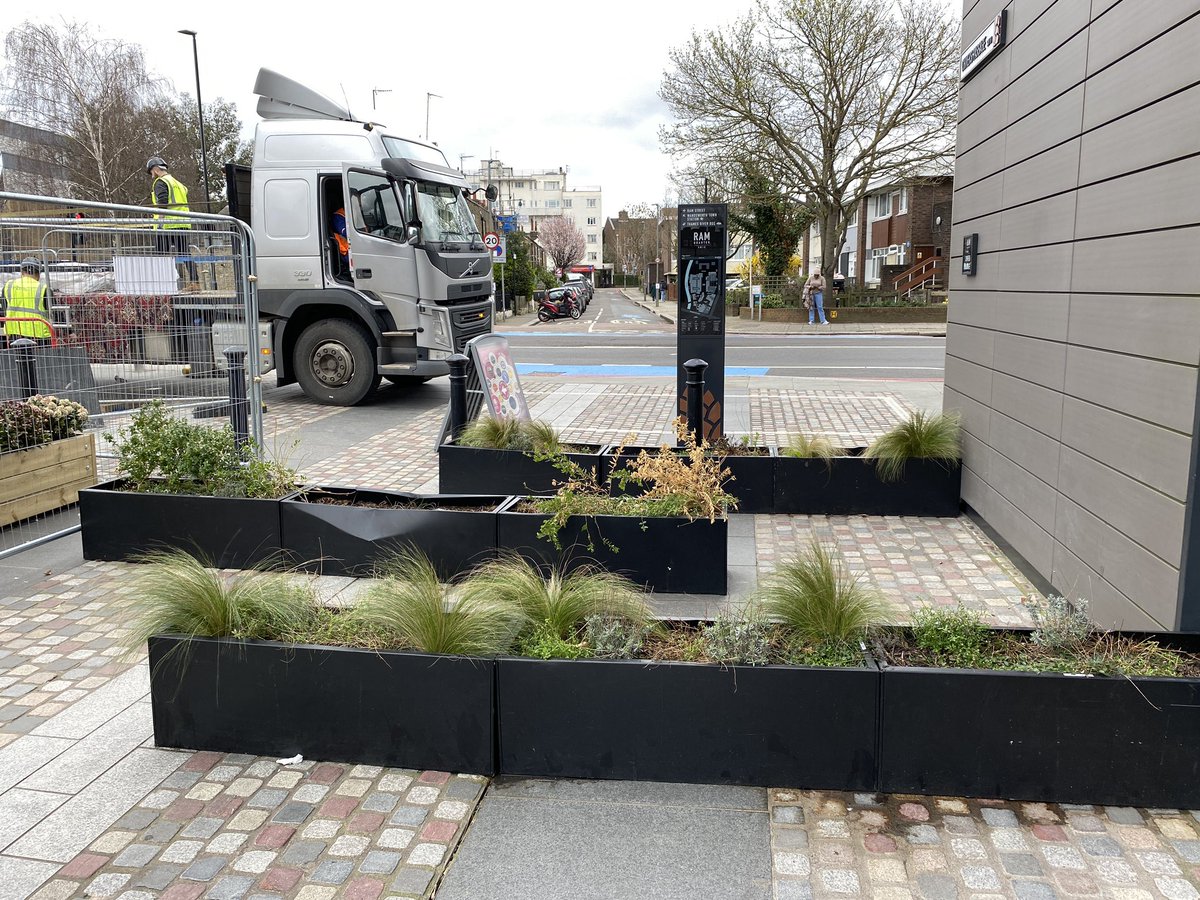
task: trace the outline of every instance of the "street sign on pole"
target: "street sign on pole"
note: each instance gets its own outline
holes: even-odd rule
[[[678,206],[679,243],[678,266],[679,304],[677,316],[677,358],[679,362],[677,385],[679,415],[685,414],[687,397],[686,376],[682,361],[695,358],[704,360],[707,364],[702,402],[703,437],[711,443],[723,437],[723,418],[725,351],[724,315],[728,204],[694,204]]]
[[[488,232],[483,237],[484,246],[487,247],[489,251],[493,251],[500,244],[500,236],[494,232]]]
[[[492,259],[493,263],[500,264],[505,264],[507,260],[506,250],[507,248],[507,241],[506,237],[501,237],[496,245],[491,248]]]

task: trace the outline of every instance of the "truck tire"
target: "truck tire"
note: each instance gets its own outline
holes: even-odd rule
[[[309,325],[301,334],[296,344],[293,362],[297,380],[306,395],[318,402],[329,405],[350,406],[357,404],[374,392],[381,380],[376,368],[374,343],[368,332],[355,322],[342,319],[324,319]]]

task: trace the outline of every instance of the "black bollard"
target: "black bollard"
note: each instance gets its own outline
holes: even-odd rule
[[[684,363],[684,368],[686,372],[687,412],[687,428],[695,437],[698,443],[703,440],[703,408],[704,374],[708,366],[706,361],[694,358]]]
[[[38,395],[37,363],[34,351],[38,344],[29,338],[19,338],[11,342],[10,346],[15,352],[16,371],[18,384],[18,390],[23,400]]]
[[[249,441],[248,412],[249,407],[246,388],[246,362],[247,350],[239,347],[229,347],[223,351],[228,363],[229,393],[229,410],[231,424],[238,447],[243,448]]]
[[[471,362],[466,355],[455,353],[448,358],[450,389],[450,435],[451,441],[456,441],[467,423],[467,384]]]

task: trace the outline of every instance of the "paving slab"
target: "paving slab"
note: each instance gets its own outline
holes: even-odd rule
[[[645,897],[657,900],[690,900],[700,897],[770,900],[769,821],[763,791],[755,789],[620,782],[517,780],[504,782],[489,790],[437,893],[438,900],[602,900]]]

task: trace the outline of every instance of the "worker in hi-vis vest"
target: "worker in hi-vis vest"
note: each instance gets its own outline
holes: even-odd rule
[[[186,217],[167,214],[155,215],[160,222],[159,227],[158,245],[160,252],[169,253],[175,257],[180,278],[184,281],[183,291],[193,291],[198,289],[196,264],[190,257],[187,234],[192,225]],[[158,208],[188,212],[188,189],[167,171],[167,163],[160,157],[155,156],[147,160],[146,171],[152,178],[152,205]],[[181,263],[179,257],[186,257]]]
[[[50,288],[40,280],[41,264],[36,258],[28,257],[21,262],[19,278],[8,281],[3,287],[4,313],[4,334],[9,346],[15,339],[28,338],[40,344],[50,345],[52,333],[50,322]]]

